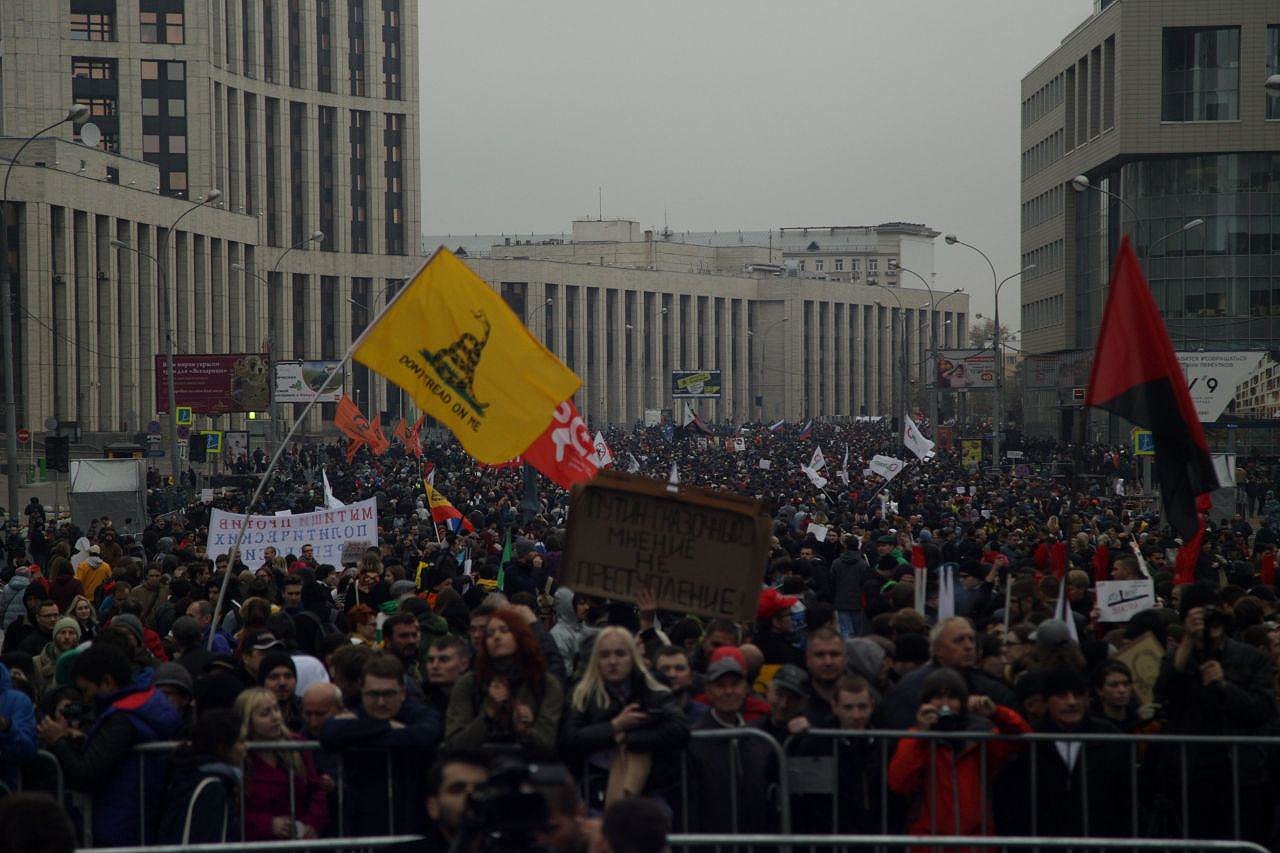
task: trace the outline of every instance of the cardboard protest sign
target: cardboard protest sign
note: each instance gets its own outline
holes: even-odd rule
[[[1151,632],[1147,632],[1116,654],[1113,659],[1127,665],[1133,675],[1133,686],[1143,705],[1153,704],[1155,686],[1159,673],[1164,652],[1164,648]]]
[[[1155,597],[1153,583],[1149,578],[1135,580],[1103,581],[1097,582],[1097,605],[1100,614],[1099,621],[1106,623],[1127,623],[1134,613],[1155,607]]]
[[[768,459],[759,459],[759,468],[763,470],[770,470],[772,466],[772,460]]]
[[[571,499],[566,550],[560,568],[560,582],[576,592],[632,602],[643,588],[651,589],[659,608],[742,621],[754,621],[772,527],[761,503],[729,494],[693,488],[670,489],[666,483],[607,470],[591,482],[575,489]]]

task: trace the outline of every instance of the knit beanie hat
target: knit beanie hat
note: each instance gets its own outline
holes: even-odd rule
[[[82,634],[82,630],[78,622],[75,618],[67,616],[60,619],[55,623],[53,633],[55,637],[63,629],[70,629],[74,630],[78,642]]]

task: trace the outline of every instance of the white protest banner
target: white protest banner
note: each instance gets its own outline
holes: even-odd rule
[[[905,446],[922,461],[930,459],[934,456],[934,443],[925,437],[920,431],[914,420],[908,416],[905,420],[903,440]]]
[[[823,489],[827,485],[828,480],[815,470],[811,468],[802,465],[800,469],[817,489]]]
[[[312,544],[316,563],[337,565],[341,564],[344,545],[352,541],[378,542],[377,500],[372,498],[337,509],[287,515],[249,515],[240,558],[248,567],[255,568],[263,562],[266,547],[274,547],[281,556],[290,553],[299,554],[303,545]],[[210,559],[227,554],[234,544],[240,527],[245,524],[245,515],[215,509],[211,512],[206,550]]]
[[[814,452],[807,467],[815,472],[821,471],[825,466],[826,462],[820,447],[814,450]]]
[[[828,531],[828,527],[824,525],[812,523],[807,528],[807,533],[812,533],[817,541],[821,542],[825,541]]]
[[[759,468],[762,470],[770,470],[772,466],[772,460],[768,459],[759,459]]]
[[[1124,623],[1129,621],[1133,614],[1156,606],[1152,580],[1147,579],[1097,582],[1097,604],[1099,611],[1099,621],[1106,623]]]
[[[876,455],[871,460],[868,467],[876,474],[890,481],[899,474],[906,465],[902,460],[883,455]]]
[[[212,504],[214,497],[213,489],[209,488],[201,488],[200,499],[203,504]]]
[[[741,437],[733,438],[733,447],[734,451],[739,452],[745,451],[746,447],[745,439]]]

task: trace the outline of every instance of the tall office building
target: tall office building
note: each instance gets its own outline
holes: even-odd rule
[[[1022,283],[1022,337],[1028,354],[1026,414],[1028,430],[1057,434],[1080,403],[1077,390],[1086,384],[1112,264],[1122,233],[1130,233],[1176,347],[1181,350],[1271,350],[1280,343],[1280,94],[1266,90],[1265,81],[1280,71],[1280,5],[1271,0],[1107,0],[1022,80],[1021,224],[1023,262],[1037,265]]]
[[[338,358],[392,291],[417,268],[420,229],[417,4],[408,0],[6,0],[0,24],[0,156],[11,158],[24,138],[57,120],[73,102],[87,105],[102,138],[95,149],[81,143],[79,129],[66,124],[28,146],[11,172],[6,213],[10,264],[15,276],[17,351],[14,365],[22,425],[39,432],[47,418],[77,422],[85,432],[133,432],[157,417],[153,356],[162,348],[159,286],[169,289],[177,353],[266,352],[276,359]],[[369,410],[398,409],[401,393],[357,366],[346,386]],[[191,210],[214,187],[223,194],[215,203]],[[219,417],[216,426],[242,426],[244,415]],[[315,430],[331,412],[318,412],[307,426]]]

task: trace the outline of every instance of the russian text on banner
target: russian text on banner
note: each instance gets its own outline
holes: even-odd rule
[[[526,330],[504,300],[448,250],[440,248],[357,341],[352,357],[408,392],[420,409],[448,427],[476,460],[487,464],[502,462],[521,454],[546,429],[557,406],[576,392],[581,380]]]
[[[253,570],[262,565],[267,547],[274,547],[279,554],[300,553],[304,545],[311,544],[317,564],[340,565],[346,543],[366,543],[366,547],[379,542],[376,498],[372,498],[336,509],[286,515],[249,515],[240,557],[241,561]],[[232,548],[246,516],[214,508],[211,512],[206,550],[209,560],[227,554]]]

